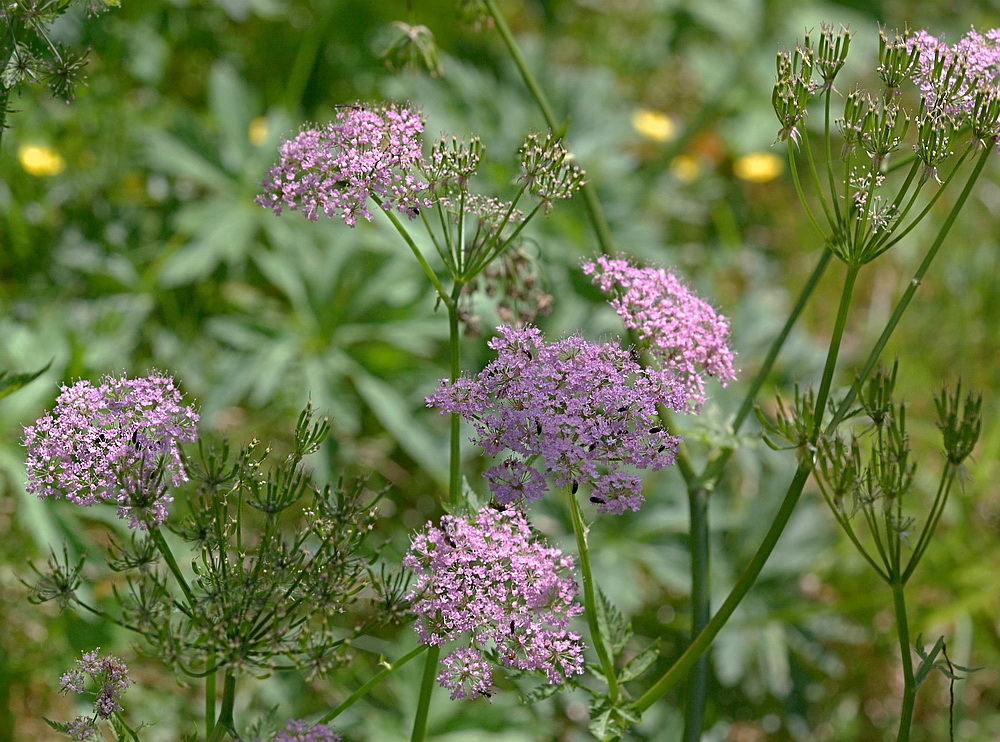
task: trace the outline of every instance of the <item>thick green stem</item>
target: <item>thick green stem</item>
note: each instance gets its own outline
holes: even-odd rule
[[[608,685],[610,699],[613,704],[618,700],[620,692],[614,666],[600,630],[597,613],[598,609],[596,592],[593,579],[586,536],[586,528],[578,500],[571,488],[566,488],[567,500],[577,544],[583,585],[585,611],[593,645],[598,657]]]
[[[811,464],[802,462],[761,545],[737,580],[723,604],[676,662],[652,687],[635,702],[634,707],[638,712],[642,713],[684,679],[690,670],[709,646],[753,585],[782,533],[796,505],[811,471]]]
[[[185,596],[189,609],[193,611],[195,607],[195,601],[189,586],[178,565],[169,547],[158,526],[151,526],[148,532],[151,538],[152,538]]]
[[[216,702],[216,671],[214,669],[206,675],[205,694],[205,719],[206,739],[210,738],[214,730]],[[215,653],[213,652],[208,657],[207,662],[210,667],[215,667]]]
[[[692,641],[688,648],[668,671],[635,703],[634,708],[641,714],[682,680],[705,652],[755,582],[781,535],[796,505],[812,469],[812,457],[809,450],[814,448],[820,432],[819,416],[832,382],[846,321],[850,300],[858,270],[857,266],[849,266],[842,291],[841,299],[817,399],[817,422],[808,445],[801,453],[800,463],[778,511],[761,544],[737,580],[723,604],[718,611]]]
[[[234,671],[230,668],[225,675],[223,690],[223,698],[219,713],[213,732],[208,739],[209,742],[223,742],[227,733],[235,739],[236,733],[234,726],[233,712],[235,699],[235,691],[236,681]]]
[[[853,290],[860,267],[859,265],[848,265],[829,350],[815,403],[815,420],[811,438],[811,442],[815,445],[822,427],[822,419],[831,388],[841,341],[846,326],[846,322]]]
[[[414,724],[411,736],[411,742],[421,742],[425,739],[429,706],[435,683],[440,652],[440,648],[436,646],[428,647],[421,683],[417,709],[414,720]]]
[[[340,704],[316,722],[318,724],[326,724],[338,716],[351,706],[370,692],[374,687],[391,674],[411,660],[430,648],[428,645],[419,645],[393,664],[383,663],[383,669],[359,688]]]
[[[131,728],[125,721],[120,712],[113,712],[114,717],[121,726],[129,735],[134,742],[140,742],[140,739],[136,731]]]
[[[897,631],[902,659],[904,678],[904,691],[899,730],[896,742],[908,742],[917,689],[913,670],[909,635],[904,596],[904,586],[898,579],[892,583],[893,597],[897,626]]]
[[[710,591],[709,570],[710,566],[708,508],[708,493],[704,488],[696,487],[689,490],[691,571],[692,579],[691,599],[692,609],[691,641],[693,641],[707,624],[710,617]],[[702,734],[707,682],[708,654],[702,654],[694,664],[688,678],[688,691],[683,742],[699,742]]]

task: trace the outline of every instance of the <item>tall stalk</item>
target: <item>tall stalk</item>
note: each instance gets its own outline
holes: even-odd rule
[[[593,645],[608,685],[609,700],[614,704],[621,695],[613,663],[599,626],[597,596],[593,579],[586,536],[586,527],[578,500],[571,487],[566,487],[567,505],[570,513],[577,544],[584,591],[584,607]]]
[[[893,601],[897,626],[897,631],[902,659],[904,680],[904,693],[897,742],[908,742],[914,708],[917,687],[913,667],[904,596],[904,584],[897,576],[892,583]]]
[[[682,680],[705,652],[755,582],[781,535],[796,505],[812,469],[811,458],[803,456],[776,515],[761,544],[741,574],[721,607],[692,641],[688,648],[668,671],[644,694],[633,705],[641,714]],[[831,386],[858,269],[858,266],[849,266],[842,290],[838,311],[820,386],[822,400],[817,398],[817,410],[822,409],[820,402],[825,406],[825,398]],[[815,445],[821,431],[816,425],[810,439],[810,445]]]

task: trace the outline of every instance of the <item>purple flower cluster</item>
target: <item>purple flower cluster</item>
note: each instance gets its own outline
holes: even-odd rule
[[[467,634],[470,643],[444,657],[438,683],[451,690],[451,699],[489,694],[493,676],[483,653],[491,645],[495,647],[499,661],[507,667],[544,672],[551,685],[560,683],[583,670],[583,646],[579,635],[567,630],[569,620],[584,610],[574,599],[578,586],[569,575],[575,562],[559,550],[531,540],[531,530],[523,513],[512,507],[502,511],[487,507],[470,519],[444,515],[439,528],[429,524],[415,536],[403,564],[417,575],[417,581],[408,598],[414,601],[417,631],[423,643],[438,646]]]
[[[105,377],[97,387],[85,380],[62,388],[53,411],[25,429],[24,443],[27,447],[27,491],[42,497],[61,497],[84,506],[105,502],[119,504],[119,517],[130,519],[130,527],[146,528],[149,523],[160,524],[166,517],[166,505],[173,499],[167,488],[159,486],[158,467],[175,487],[186,480],[178,444],[196,440],[198,415],[192,407],[184,405],[172,378],[155,372],[147,378]]]
[[[105,720],[116,712],[121,711],[120,699],[129,686],[133,684],[124,661],[112,655],[98,656],[99,648],[90,652],[84,653],[74,669],[63,675],[60,682],[60,693],[65,694],[70,692],[84,693],[88,677],[98,688],[94,703],[94,708],[97,716]],[[75,739],[87,739],[87,734],[93,734],[93,724],[85,717],[78,717],[70,724],[83,735]]]
[[[583,270],[604,293],[613,297],[610,302],[627,328],[634,329],[663,367],[674,374],[683,387],[692,407],[696,410],[705,400],[704,375],[717,377],[723,385],[736,376],[733,366],[734,354],[729,347],[730,324],[728,319],[714,310],[709,304],[698,297],[677,277],[661,268],[640,267],[624,259],[601,256],[596,261],[583,264]]]
[[[308,722],[300,720],[289,720],[284,729],[273,738],[272,742],[340,742],[341,736],[333,731],[327,726],[323,724],[312,725]],[[250,742],[261,742],[258,738]]]
[[[657,404],[679,411],[685,407],[685,393],[670,372],[640,368],[627,351],[614,344],[593,344],[576,335],[547,344],[537,328],[501,326],[489,345],[498,357],[474,378],[463,377],[453,382],[444,379],[435,393],[426,399],[428,404],[471,420],[477,434],[471,439],[492,456],[505,449],[512,454],[485,474],[499,503],[539,499],[547,489],[546,478],[556,486],[575,486],[588,481],[600,512],[620,513],[640,508],[642,482],[633,469],[659,469],[674,462],[679,439],[666,432],[657,421]]]
[[[1000,29],[994,29],[981,34],[972,28],[957,44],[949,45],[922,30],[910,37],[909,44],[918,51],[919,58],[913,76],[929,110],[945,114],[959,121],[974,115],[977,95],[981,92],[997,93],[1000,74]]]
[[[71,739],[81,741],[90,740],[95,738],[97,734],[97,730],[94,720],[85,716],[76,716],[67,726],[66,733]]]
[[[304,129],[295,137],[281,144],[279,163],[269,171],[262,183],[264,191],[255,202],[280,214],[285,207],[300,211],[314,222],[322,212],[327,217],[340,217],[353,228],[359,215],[370,221],[373,217],[367,203],[370,196],[379,201],[383,208],[393,208],[410,216],[430,205],[426,184],[415,175],[421,160],[423,122],[419,114],[407,108],[395,106],[366,107],[360,104],[340,109],[336,121],[321,127]]]

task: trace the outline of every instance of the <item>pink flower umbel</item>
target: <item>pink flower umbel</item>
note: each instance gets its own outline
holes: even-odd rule
[[[485,474],[499,503],[539,499],[547,489],[547,479],[557,486],[574,486],[588,481],[600,512],[620,513],[638,509],[642,500],[641,481],[635,469],[660,469],[674,462],[679,439],[663,430],[657,419],[657,404],[679,411],[685,407],[686,395],[670,371],[641,369],[626,350],[614,344],[593,344],[576,335],[548,344],[537,328],[501,326],[489,345],[498,355],[477,377],[443,382],[426,403],[470,420],[477,434],[471,439],[492,456],[506,449],[512,454]]]
[[[385,208],[393,208],[412,217],[420,209],[430,205],[428,185],[416,176],[421,159],[421,136],[423,122],[419,114],[407,108],[393,105],[369,108],[359,104],[338,110],[337,121],[321,127],[303,129],[298,135],[282,144],[278,164],[269,171],[262,183],[263,192],[255,202],[280,214],[284,208],[301,211],[310,220],[316,221],[320,213],[328,217],[337,217],[353,228],[359,215],[370,221],[373,217],[367,202],[372,197]]]
[[[993,29],[982,35],[972,28],[957,44],[949,45],[921,30],[908,39],[911,48],[916,49],[919,56],[913,77],[929,110],[946,115],[955,120],[956,125],[975,115],[977,98],[980,93],[997,94],[1000,75],[1000,29]]]
[[[695,409],[705,402],[704,376],[717,377],[723,385],[736,376],[733,368],[734,354],[729,347],[730,321],[696,295],[677,277],[661,268],[640,267],[624,259],[601,256],[596,261],[583,264],[583,270],[602,291],[611,297],[610,302],[627,328],[635,330],[658,362],[675,375]]]
[[[473,519],[444,515],[439,528],[429,524],[415,536],[403,563],[418,577],[410,596],[417,617],[416,628],[421,641],[436,647],[468,636],[468,644],[444,657],[438,681],[451,691],[452,699],[489,694],[493,675],[483,653],[492,644],[503,666],[544,673],[551,684],[558,684],[583,671],[583,646],[579,635],[567,630],[569,620],[584,610],[574,599],[578,586],[569,574],[574,566],[573,558],[533,540],[531,530],[522,512],[512,507],[502,511],[487,507],[477,513]]]
[[[63,388],[53,411],[25,429],[24,443],[27,447],[27,491],[42,497],[61,497],[80,505],[89,506],[97,502],[116,503],[119,507],[119,517],[130,517],[130,527],[146,528],[149,523],[158,524],[166,519],[166,506],[173,498],[160,482],[165,476],[174,487],[187,479],[180,456],[179,443],[195,441],[198,415],[192,407],[184,405],[172,378],[154,372],[148,377],[135,379],[106,377],[98,387],[85,380]]]

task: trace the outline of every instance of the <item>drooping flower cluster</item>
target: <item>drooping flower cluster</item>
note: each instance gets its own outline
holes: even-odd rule
[[[428,405],[462,416],[475,427],[474,442],[492,456],[506,449],[511,454],[485,474],[498,501],[505,504],[523,499],[536,500],[546,492],[548,478],[558,487],[589,482],[600,511],[617,513],[640,508],[642,482],[633,469],[659,469],[673,463],[679,439],[664,431],[656,419],[658,403],[677,411],[684,409],[687,397],[671,371],[643,369],[617,344],[593,344],[576,335],[548,344],[537,328],[501,326],[489,345],[498,355],[478,376],[442,381],[437,391],[427,399]]]
[[[579,634],[566,630],[570,619],[584,610],[574,599],[578,586],[569,574],[574,566],[573,558],[531,539],[531,528],[522,512],[513,507],[502,510],[486,507],[471,518],[444,516],[439,528],[429,524],[415,536],[403,563],[418,577],[409,597],[417,616],[416,629],[422,642],[436,646],[468,636],[468,644],[445,656],[438,682],[450,690],[452,699],[489,694],[493,675],[483,653],[493,647],[501,664],[523,670],[544,672],[550,684],[558,684],[583,671],[583,646]]]
[[[80,659],[76,661],[76,667],[63,675],[60,681],[60,692],[65,695],[71,692],[78,693],[87,693],[87,679],[91,681],[97,689],[94,702],[94,711],[97,717],[78,716],[70,724],[67,732],[73,739],[84,740],[96,735],[95,718],[108,719],[113,714],[122,710],[120,701],[125,692],[133,683],[130,678],[128,669],[123,660],[112,655],[98,656],[98,649],[84,653]]]
[[[420,136],[424,124],[419,114],[407,108],[394,105],[366,107],[359,104],[339,109],[336,120],[321,127],[304,129],[295,137],[281,144],[279,163],[269,171],[262,183],[263,192],[255,202],[280,214],[284,208],[301,211],[310,220],[316,221],[320,215],[342,218],[348,226],[354,226],[359,215],[370,221],[373,217],[368,205],[369,198],[373,198],[386,209],[393,208],[410,216],[430,205],[426,184],[417,175],[421,154]]]
[[[727,381],[735,378],[734,354],[729,347],[730,321],[696,295],[677,277],[661,268],[639,267],[625,259],[600,256],[596,261],[584,263],[583,270],[602,291],[612,297],[610,302],[627,328],[634,329],[663,367],[676,375],[691,403],[696,407],[705,402],[704,376],[717,377],[725,387]]]
[[[117,503],[120,517],[130,519],[130,527],[146,528],[149,523],[157,524],[166,519],[166,506],[173,497],[161,482],[165,477],[175,486],[186,480],[178,444],[196,440],[198,415],[191,406],[185,406],[172,378],[155,372],[146,378],[106,377],[97,387],[86,380],[63,387],[53,411],[25,429],[24,443],[27,447],[27,491],[42,497],[62,497],[77,504],[89,506],[97,502]]]
[[[278,732],[273,738],[271,742],[340,742],[343,738],[324,724],[313,725],[308,722],[300,720],[289,720],[283,730]],[[252,742],[262,742],[259,738],[249,741]]]
[[[929,110],[949,116],[957,123],[976,114],[977,100],[981,93],[996,95],[1000,66],[1000,29],[993,29],[982,34],[972,29],[958,42],[951,46],[922,30],[909,37],[908,44],[918,52],[918,60],[913,72],[914,81],[917,85]]]

